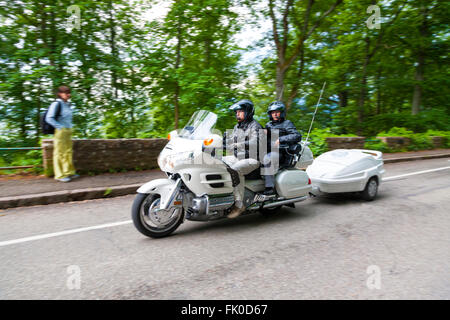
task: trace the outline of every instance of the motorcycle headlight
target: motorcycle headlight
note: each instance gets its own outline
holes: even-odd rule
[[[168,156],[164,156],[160,155],[158,158],[157,163],[158,161],[158,165],[162,171],[166,172],[168,168],[167,165],[168,160]]]
[[[175,154],[169,161],[169,166],[173,167],[172,168],[180,164],[188,162],[189,163],[193,160],[194,156],[194,153],[190,151],[186,152],[184,152]]]
[[[160,167],[162,171],[169,172],[173,170],[175,166],[179,165],[183,163],[190,162],[194,157],[194,153],[191,151],[187,151],[189,152],[184,152],[166,155],[164,156],[160,156],[158,159],[158,164]]]

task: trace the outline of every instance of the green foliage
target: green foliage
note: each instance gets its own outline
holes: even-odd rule
[[[326,142],[326,137],[328,137],[330,133],[331,133],[329,128],[325,128],[327,129],[321,129],[313,130],[310,135],[310,139],[308,140],[312,143],[309,146],[309,147],[313,153],[314,156],[317,156],[327,151],[328,151],[328,146]]]
[[[205,109],[218,113],[217,130],[232,128],[236,121],[227,108],[238,99],[251,98],[256,106],[255,118],[263,124],[267,122],[266,108],[275,98],[275,77],[280,63],[272,27],[259,42],[250,41],[247,48],[240,48],[236,37],[240,31],[247,35],[247,28],[272,19],[268,8],[255,0],[166,1],[167,13],[157,19],[145,21],[143,12],[158,9],[158,1],[129,1],[121,0],[93,1],[87,0],[76,3],[81,9],[81,29],[67,30],[69,0],[10,0],[0,2],[0,147],[37,146],[42,136],[39,130],[38,116],[54,101],[54,89],[63,83],[72,87],[72,101],[74,105],[74,136],[80,138],[137,138],[164,137],[176,127],[181,128],[196,110]],[[430,147],[429,135],[447,136],[445,147],[449,147],[450,115],[449,97],[448,18],[449,4],[444,1],[413,1],[393,0],[382,4],[382,29],[367,29],[366,22],[370,15],[366,10],[373,0],[343,1],[326,17],[321,17],[336,1],[301,1],[274,0],[275,24],[288,58],[300,47],[301,51],[286,70],[281,98],[289,105],[288,117],[303,133],[308,129],[323,81],[328,82],[315,122],[316,129],[311,134],[311,147],[316,155],[326,151],[325,137],[343,135],[372,137],[382,132],[410,137],[413,142],[409,149],[414,150]],[[1,153],[0,164],[40,164],[36,155]],[[419,114],[412,115],[412,96],[420,91]],[[387,147],[379,142],[367,142],[369,148],[388,151]],[[246,52],[261,54],[248,62],[241,59]],[[389,132],[393,127],[403,128],[407,131]],[[287,20],[280,18],[289,6]],[[299,43],[307,34],[309,38],[299,47]],[[290,31],[282,36],[285,27]]]
[[[446,131],[450,130],[450,115],[441,110],[433,110],[425,112],[416,115],[412,115],[406,112],[400,113],[390,113],[374,116],[368,120],[365,135],[370,136],[374,135],[378,132],[383,131],[387,131],[394,127],[403,127],[414,132],[425,132],[428,130]]]
[[[439,136],[444,137],[444,147],[448,149],[449,145],[450,131],[446,131],[428,130],[427,132],[419,133],[415,133],[407,128],[397,127],[392,127],[389,131],[385,132],[385,131],[380,132],[377,136],[382,137],[405,137],[411,139],[411,143],[404,148],[391,150],[385,149],[387,150],[383,152],[389,152],[412,151],[432,149],[435,147],[431,139],[432,136]],[[366,143],[366,148],[372,148],[375,150],[383,151],[379,149],[384,148],[385,143],[378,143],[370,144]]]
[[[112,189],[111,188],[107,188],[104,193],[104,196],[107,196],[112,193]]]
[[[239,56],[236,48],[232,43],[232,38],[240,26],[237,22],[237,14],[231,10],[233,3],[226,0],[209,1],[207,5],[204,1],[189,1],[183,0],[172,2],[168,13],[162,23],[153,23],[154,41],[154,46],[148,48],[146,61],[142,61],[142,68],[144,75],[154,80],[154,84],[148,87],[151,97],[151,109],[148,113],[149,122],[146,130],[139,133],[139,137],[164,136],[176,127],[181,128],[189,119],[194,111],[202,109],[216,112],[221,119],[216,129],[223,130],[233,125],[232,118],[227,111],[227,107],[240,95],[239,90],[234,89],[241,80],[244,72],[238,69]]]
[[[405,128],[392,127],[388,132],[380,132],[377,136],[384,137],[405,137],[411,139],[411,143],[405,147],[405,150],[410,151],[424,150],[429,149],[433,149],[434,146],[429,138],[428,134],[424,133],[415,133]],[[403,151],[403,148],[398,150],[392,150],[395,151]]]
[[[312,130],[308,141],[312,143],[309,146],[315,157],[316,156],[317,156],[327,151],[328,151],[328,146],[326,140],[327,137],[354,137],[357,135],[351,134],[335,134],[331,128],[326,128],[322,129],[316,129]]]
[[[393,151],[388,147],[386,143],[385,143],[380,140],[376,141],[367,141],[364,146],[364,149],[375,150],[380,151],[384,153],[388,153]]]
[[[426,133],[426,134],[428,137],[439,136],[444,138],[443,147],[444,148],[450,148],[450,131],[429,130],[428,130]]]
[[[406,128],[393,127],[387,132],[382,131],[376,136],[385,137],[397,137],[395,136],[402,137],[409,137],[414,134],[414,132],[406,129]]]
[[[4,167],[8,166],[6,161],[0,156],[0,167]]]
[[[418,134],[413,134],[409,136],[411,139],[411,143],[407,148],[408,150],[413,151],[422,150],[433,149],[434,147],[433,143],[429,137],[426,133],[416,133]]]
[[[32,150],[27,152],[19,150],[16,151],[5,151],[0,153],[0,167],[26,166],[36,166],[33,168],[25,169],[21,169],[22,172],[27,172],[39,174],[43,172],[42,163],[43,165],[42,154],[42,150]],[[17,173],[17,170],[1,170],[0,174],[8,174]]]

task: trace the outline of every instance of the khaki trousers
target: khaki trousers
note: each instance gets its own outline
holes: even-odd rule
[[[240,180],[240,183],[234,189],[234,195],[236,203],[236,207],[242,208],[244,204],[243,204],[245,189],[245,179],[244,175],[248,174],[255,170],[259,168],[260,162],[254,159],[244,159],[240,160],[233,156],[226,156],[221,159],[234,170],[238,172]]]
[[[75,174],[75,169],[73,165],[72,158],[73,154],[72,145],[72,129],[68,128],[64,128],[60,129],[55,129],[54,140],[53,160],[54,178],[57,179],[65,178],[71,176]]]

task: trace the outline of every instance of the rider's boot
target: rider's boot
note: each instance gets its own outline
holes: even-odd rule
[[[268,187],[263,191],[263,195],[268,196],[275,195],[275,188],[271,187]]]
[[[245,208],[241,208],[234,206],[233,205],[232,211],[227,216],[227,218],[234,218],[239,217],[237,216],[241,215],[241,213],[245,211]]]
[[[263,202],[275,199],[276,197],[276,193],[275,188],[267,188],[262,192],[257,194],[256,198],[255,196],[255,201],[262,202]]]

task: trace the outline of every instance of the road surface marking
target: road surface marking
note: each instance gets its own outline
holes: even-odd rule
[[[34,236],[0,242],[0,247],[21,243],[33,241],[55,237],[77,233],[82,232],[107,228],[129,224],[133,222],[130,220],[124,221],[111,223],[94,226],[63,231],[59,232],[52,233]],[[450,169],[450,166],[444,167],[421,171],[384,178],[382,181],[388,181],[409,176],[438,171]]]
[[[405,174],[383,178],[382,181],[387,181],[405,177],[415,175],[432,172],[439,171],[443,170],[450,169],[450,165],[449,167],[444,167],[427,170],[426,170]]]
[[[126,221],[124,221],[99,225],[95,226],[88,227],[69,230],[58,232],[40,235],[28,237],[12,240],[0,242],[0,247],[5,246],[21,243],[38,240],[61,236],[76,233],[88,231],[93,230],[101,229],[118,226],[132,223],[131,219]]]

